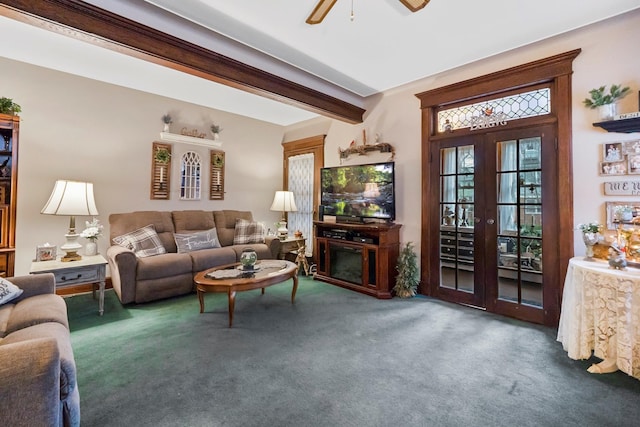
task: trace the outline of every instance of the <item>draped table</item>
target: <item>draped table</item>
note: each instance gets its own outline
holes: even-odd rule
[[[588,372],[597,373],[613,372],[618,369],[640,380],[640,269],[629,267],[625,270],[617,270],[610,268],[607,262],[599,260],[587,261],[580,257],[570,259],[564,286],[562,306],[557,339],[572,360],[587,359],[594,355],[604,361],[590,367]]]

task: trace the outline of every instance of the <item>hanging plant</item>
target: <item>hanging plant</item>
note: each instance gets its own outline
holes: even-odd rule
[[[155,154],[155,160],[159,163],[163,164],[167,164],[170,160],[171,159],[171,155],[169,151],[165,148],[158,148]]]
[[[0,113],[3,114],[9,114],[14,115],[21,112],[21,108],[20,105],[16,104],[12,99],[4,97],[0,98]]]
[[[401,298],[409,298],[415,296],[417,291],[417,287],[419,283],[419,278],[417,262],[417,256],[413,248],[413,242],[407,242],[400,252],[397,262],[396,269],[399,273],[396,277],[396,284],[393,289],[396,295]]]

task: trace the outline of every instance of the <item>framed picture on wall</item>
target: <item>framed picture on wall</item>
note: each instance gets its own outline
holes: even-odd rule
[[[628,173],[631,174],[640,174],[640,154],[629,154],[628,157]]]
[[[623,154],[631,155],[634,154],[640,154],[640,140],[635,140],[631,141],[625,141],[623,144]]]
[[[637,217],[640,217],[640,201],[615,201],[613,202],[606,202],[606,211],[607,229],[612,230],[616,229],[619,224],[619,222],[617,213],[621,210],[628,211],[628,218],[622,218],[625,224],[634,222]]]
[[[617,161],[613,162],[600,162],[600,175],[623,175],[627,174],[627,161]]]
[[[603,158],[602,156],[604,162],[616,162],[624,160],[623,147],[623,143],[619,142],[613,143],[607,143],[603,144]]]

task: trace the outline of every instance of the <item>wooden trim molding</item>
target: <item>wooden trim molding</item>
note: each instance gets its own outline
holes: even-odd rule
[[[365,110],[357,106],[267,72],[260,70],[215,52],[141,24],[79,0],[3,0],[0,10],[1,15],[85,41],[125,54],[258,95],[350,123],[362,123]]]

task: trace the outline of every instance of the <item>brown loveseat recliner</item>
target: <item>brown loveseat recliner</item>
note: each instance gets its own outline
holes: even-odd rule
[[[0,306],[0,426],[80,426],[80,406],[79,393],[76,380],[76,369],[69,331],[66,305],[62,297],[55,294],[55,276],[51,273],[16,277],[7,279],[24,291],[18,298]]]
[[[234,245],[235,226],[238,219],[253,221],[252,213],[248,211],[226,210],[216,211],[187,210],[183,211],[143,211],[113,214],[109,216],[111,243],[114,238],[152,224],[167,253],[139,258],[133,251],[122,246],[114,245],[108,248],[107,255],[113,287],[122,304],[133,303],[141,303],[189,293],[194,290],[193,276],[199,272],[214,267],[239,262],[242,249],[250,247],[255,250],[259,259],[277,259],[280,249],[280,242],[276,237],[266,236],[265,243],[257,243]],[[209,230],[215,227],[221,247],[205,249],[184,253],[178,253],[174,234],[186,234]]]

